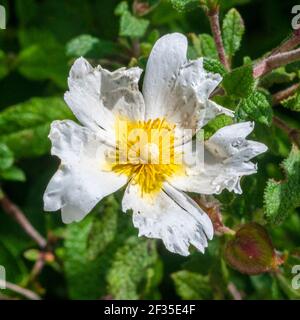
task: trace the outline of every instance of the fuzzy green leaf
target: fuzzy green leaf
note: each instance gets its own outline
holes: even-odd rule
[[[126,240],[126,242],[117,250],[107,277],[108,285],[108,290],[115,299],[140,299],[139,289],[143,291],[147,283],[147,278],[153,268],[154,268],[157,257],[156,249],[156,245],[153,240],[141,239],[134,235]]]
[[[0,178],[4,180],[25,182],[26,178],[25,173],[19,168],[15,166],[13,166],[1,172],[0,173]]]
[[[124,1],[119,4],[115,10],[115,14],[121,16],[120,21],[119,35],[121,36],[135,38],[139,38],[143,37],[149,25],[149,20],[133,16],[129,10],[127,2]]]
[[[230,59],[231,58],[232,58],[236,52],[237,52],[240,47],[242,39],[245,29],[244,23],[242,18],[237,10],[233,8],[233,9],[229,10],[229,11],[226,15],[223,22],[223,35],[224,47],[226,52]]]
[[[47,137],[50,129],[50,123],[54,120],[59,120],[73,118],[71,111],[67,107],[61,98],[52,97],[54,98],[33,98],[25,102],[8,108],[1,112],[0,113],[0,142],[5,143],[13,152],[16,158],[38,156],[42,155],[48,152],[50,147],[50,142]]]
[[[88,57],[95,58],[99,59],[106,55],[115,52],[115,47],[113,43],[108,41],[103,40],[90,35],[84,34],[74,38],[67,43],[66,48],[66,52],[67,56],[74,57],[79,57],[83,56]]]
[[[21,74],[29,79],[36,80],[44,80],[48,79],[52,80],[55,84],[64,89],[67,85],[66,81],[68,72],[68,60],[66,55],[64,46],[57,41],[53,34],[46,32],[39,32],[36,30],[27,30],[20,33],[20,41],[24,48],[20,53],[17,61],[18,65],[18,69]]]
[[[204,128],[204,139],[206,140],[210,138],[214,133],[220,129],[225,126],[230,125],[233,123],[233,119],[231,117],[224,115],[219,115],[208,123]]]
[[[270,88],[272,85],[276,84],[280,84],[290,82],[295,79],[296,74],[293,72],[291,73],[287,72],[285,67],[281,67],[274,70],[265,76],[260,80],[260,85],[266,88]]]
[[[209,58],[204,58],[203,63],[203,65],[205,69],[206,70],[213,73],[218,73],[223,76],[227,73],[226,69],[224,67],[218,60]]]
[[[297,92],[297,93],[290,97],[282,101],[281,102],[281,103],[284,107],[293,111],[300,112],[300,91]]]
[[[138,238],[134,229],[129,215],[124,215],[120,210],[118,202],[111,196],[102,202],[84,220],[79,223],[68,225],[65,246],[66,251],[64,259],[65,263],[65,268],[70,296],[74,299],[94,299],[109,296],[118,299],[134,299],[138,298],[148,290],[148,282],[154,279],[159,280],[153,276],[153,269],[157,261],[157,257],[154,240],[149,243],[146,239]],[[109,227],[109,230],[105,230],[105,227]],[[97,243],[100,248],[96,249]],[[109,226],[110,222],[113,226]]]
[[[189,10],[195,8],[198,4],[199,6],[199,0],[170,0],[170,1],[174,8],[180,12],[181,12],[185,10]]]
[[[287,178],[283,181],[279,181],[269,180],[264,194],[266,218],[273,224],[279,224],[283,222],[294,209],[300,206],[300,150],[294,146],[289,156],[283,163],[283,168]]]
[[[172,274],[172,278],[175,284],[176,291],[179,296],[184,300],[194,300],[211,299],[212,297],[210,281],[208,276],[204,276],[200,274],[193,272],[183,270]]]
[[[231,72],[225,75],[222,83],[228,95],[230,95],[241,98],[245,98],[249,96],[252,92],[254,90],[255,82],[254,78],[253,77],[252,67],[251,65],[247,65],[235,69]]]
[[[14,156],[12,152],[8,147],[6,144],[0,143],[0,171],[5,170],[11,167],[14,161]]]
[[[94,219],[88,238],[88,255],[91,259],[95,259],[100,253],[104,251],[107,246],[113,241],[116,235],[117,229],[118,216],[119,212],[118,211],[119,205],[113,196],[110,196],[104,200],[102,204],[101,214]]]
[[[272,107],[270,103],[264,94],[258,91],[255,91],[246,98],[242,99],[237,109],[236,113],[236,117],[239,121],[248,120],[253,120],[269,126],[271,125],[272,121],[273,114]]]
[[[192,39],[193,46],[197,54],[197,56],[202,57],[206,57],[216,59],[218,59],[218,56],[214,40],[213,40],[212,36],[211,36],[207,34],[202,34],[198,36],[194,34],[191,35],[191,41]]]

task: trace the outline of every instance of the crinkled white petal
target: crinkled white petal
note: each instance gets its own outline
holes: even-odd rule
[[[81,220],[86,214],[90,212],[97,203],[104,197],[114,192],[126,184],[127,180],[125,176],[116,174],[110,171],[105,171],[105,156],[111,149],[102,143],[101,137],[93,133],[90,129],[82,127],[71,121],[57,121],[52,124],[50,135],[53,145],[52,150],[52,154],[57,155],[62,160],[62,164],[47,186],[44,196],[44,207],[45,211],[54,211],[62,209],[62,218],[65,223]]]
[[[247,122],[227,126],[217,131],[204,145],[204,163],[199,172],[199,166],[190,167],[186,172],[186,176],[176,177],[169,180],[172,185],[181,190],[189,192],[193,192],[205,194],[218,194],[225,189],[238,193],[242,193],[240,185],[240,180],[242,176],[250,175],[257,172],[257,165],[249,161],[254,157],[268,150],[264,144],[254,141],[245,139],[252,131],[255,123]]]
[[[143,91],[146,107],[146,119],[154,119],[165,115],[169,107],[167,104],[172,88],[177,77],[177,74],[181,66],[186,63],[187,59],[186,57],[187,47],[188,46],[186,37],[178,33],[172,33],[174,34],[169,34],[162,37],[157,41],[152,50],[147,63],[143,85]]]
[[[154,238],[162,239],[167,249],[172,252],[185,256],[189,255],[189,249],[190,243],[203,253],[207,245],[207,239],[212,239],[213,235],[213,226],[207,214],[191,199],[187,196],[166,183],[163,189],[153,199],[140,197],[139,186],[129,183],[123,197],[122,206],[124,212],[131,209],[133,210],[133,225],[139,229],[139,235]]]
[[[68,80],[69,90],[65,94],[65,100],[79,121],[85,126],[97,131],[99,127],[109,132],[114,135],[115,116],[121,114],[131,119],[144,119],[144,101],[142,95],[139,91],[138,87],[138,83],[142,70],[138,68],[134,68],[128,69],[122,68],[114,72],[110,72],[100,67],[94,68],[83,58],[78,58],[72,66]]]
[[[233,112],[220,106],[213,102],[208,100],[210,95],[217,86],[221,82],[222,78],[219,74],[213,74],[206,71],[203,66],[203,59],[201,58],[194,61],[187,61],[187,41],[186,37],[177,33],[164,36],[157,41],[150,55],[148,62],[144,81],[143,90],[146,106],[146,119],[154,119],[160,117],[164,117],[179,127],[191,129],[196,129],[203,126],[217,115],[223,113],[233,116]]]
[[[143,70],[137,67],[128,69],[122,68],[113,72],[100,68],[101,76],[101,98],[104,105],[116,115],[123,116],[132,120],[144,120],[145,114],[145,105],[143,96],[139,89],[138,83]]]

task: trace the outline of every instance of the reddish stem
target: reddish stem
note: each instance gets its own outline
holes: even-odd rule
[[[210,24],[213,36],[216,46],[219,58],[221,62],[225,67],[228,71],[230,68],[229,63],[226,57],[225,51],[222,38],[219,20],[219,8],[215,8],[217,9],[212,10],[207,14],[209,19]]]
[[[29,236],[37,243],[40,248],[45,248],[47,244],[47,242],[45,238],[35,229],[18,206],[13,203],[7,196],[2,193],[0,200],[0,204],[3,210],[9,215],[13,217],[16,221]]]
[[[258,78],[272,71],[272,70],[284,65],[300,60],[300,48],[287,52],[280,53],[264,58],[263,60],[256,64],[253,70],[253,74],[254,78]]]

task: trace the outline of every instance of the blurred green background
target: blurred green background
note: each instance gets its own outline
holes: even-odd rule
[[[36,245],[8,215],[0,210],[0,264],[6,267],[8,281],[28,288],[45,298],[54,299],[186,299],[234,299],[229,286],[233,284],[244,299],[295,299],[300,297],[300,292],[291,288],[291,265],[299,261],[298,253],[292,256],[291,252],[300,246],[300,224],[299,213],[292,213],[281,226],[266,225],[275,247],[283,253],[288,251],[290,260],[282,267],[282,273],[266,273],[254,276],[246,275],[232,269],[225,261],[223,253],[228,236],[215,237],[205,255],[193,251],[191,256],[187,258],[169,253],[160,241],[137,239],[137,232],[132,226],[131,217],[122,213],[120,207],[121,193],[103,200],[95,210],[83,222],[66,226],[61,222],[60,213],[43,213],[42,196],[47,184],[59,165],[59,160],[49,155],[50,145],[47,136],[51,120],[74,118],[61,99],[67,88],[67,79],[69,68],[76,57],[83,55],[95,65],[99,63],[109,69],[138,64],[144,67],[153,43],[161,35],[176,31],[187,35],[210,33],[209,23],[203,10],[192,3],[186,10],[177,10],[169,0],[150,0],[145,2],[147,6],[132,10],[132,1],[128,1],[128,8],[116,10],[119,0],[83,1],[71,0],[1,0],[0,4],[7,8],[7,30],[0,30],[0,150],[0,156],[10,163],[0,163],[1,188],[24,212],[36,229],[51,242],[51,249],[44,268],[37,276],[32,277],[32,269],[40,253]],[[291,9],[298,1],[264,0],[224,0],[221,7],[221,21],[229,8],[236,7],[245,21],[246,30],[241,47],[234,60],[234,67],[241,65],[245,56],[256,59],[276,46],[291,33]],[[257,127],[255,138],[269,145],[277,144],[267,155],[260,157],[259,166],[262,173],[243,179],[243,196],[235,196],[225,192],[219,198],[223,205],[225,222],[232,228],[247,222],[254,221],[265,224],[263,216],[263,191],[269,178],[280,179],[283,175],[280,164],[288,155],[291,146],[286,136],[276,128],[265,128],[262,124]],[[275,113],[297,128],[300,126],[298,113],[279,107]],[[287,85],[280,82],[268,88],[271,94]],[[12,291],[0,291],[0,295],[11,297],[21,297]]]

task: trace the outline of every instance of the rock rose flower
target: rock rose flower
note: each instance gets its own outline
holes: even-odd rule
[[[69,90],[65,95],[65,101],[77,118],[81,125],[69,120],[53,122],[49,136],[52,142],[52,154],[61,158],[61,165],[47,187],[44,197],[44,206],[46,211],[55,211],[61,209],[63,223],[69,223],[83,219],[102,198],[126,186],[122,202],[123,211],[132,210],[134,226],[138,228],[140,236],[162,239],[168,250],[185,256],[189,254],[189,246],[192,245],[202,252],[207,246],[207,240],[213,238],[213,226],[208,216],[184,191],[208,195],[218,194],[225,189],[241,194],[240,177],[255,173],[258,167],[249,160],[267,150],[266,145],[245,139],[253,130],[253,123],[249,122],[239,123],[224,127],[203,143],[203,149],[194,151],[193,156],[203,158],[203,164],[200,168],[197,161],[192,163],[174,161],[185,150],[181,146],[193,143],[192,135],[182,138],[185,129],[191,129],[194,134],[218,114],[234,115],[231,111],[218,105],[208,98],[222,80],[221,76],[204,71],[202,58],[192,61],[187,60],[187,40],[185,36],[175,33],[164,36],[157,41],[150,55],[143,82],[142,94],[138,85],[142,70],[137,67],[109,72],[100,66],[93,68],[83,57],[76,60],[70,72],[68,80]],[[136,151],[135,146],[136,139],[130,134],[137,129],[146,133],[147,138],[152,137],[152,130],[162,137],[167,136],[171,142],[167,148],[163,147],[160,140],[146,141]],[[119,123],[125,123],[126,127],[120,135],[117,128]],[[166,152],[170,157],[169,163],[162,162],[162,157]],[[145,154],[155,159],[154,163],[145,161]],[[124,149],[129,150],[124,159],[120,160]]]

